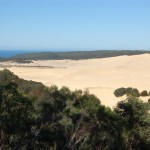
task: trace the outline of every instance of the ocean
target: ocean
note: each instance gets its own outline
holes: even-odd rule
[[[29,53],[43,52],[66,52],[70,50],[0,50],[0,57],[7,58],[11,57],[18,54]]]
[[[46,50],[48,51],[44,50],[0,50],[0,57],[7,58],[11,57],[18,54],[28,53],[41,52],[54,52],[54,51],[50,51]],[[57,51],[57,52],[58,52],[59,51]],[[55,52],[56,52],[56,51],[55,51]]]

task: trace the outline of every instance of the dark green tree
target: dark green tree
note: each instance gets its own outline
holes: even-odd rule
[[[122,88],[124,87],[117,89],[114,91],[114,95],[117,97],[120,97],[125,95],[126,93],[126,88]]]
[[[0,148],[3,149],[11,148],[12,149],[21,149],[21,147],[23,147],[27,145],[28,141],[28,136],[30,135],[31,129],[31,125],[32,125],[34,121],[33,116],[34,109],[33,105],[33,101],[23,96],[17,91],[16,86],[15,84],[11,83],[7,84],[1,84],[0,87]]]
[[[142,150],[143,148],[145,149],[149,149],[150,139],[150,127],[149,112],[149,108],[146,106],[148,105],[138,98],[134,96],[128,96],[127,99],[118,103],[116,109],[115,107],[115,112],[119,114],[122,118],[123,123],[122,125],[124,129],[124,132],[122,133],[124,137],[124,144],[127,150],[137,149]]]
[[[140,95],[143,96],[148,96],[148,92],[145,90],[143,90]]]

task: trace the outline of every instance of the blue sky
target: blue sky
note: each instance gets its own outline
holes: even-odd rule
[[[139,49],[150,50],[150,0],[0,0],[0,50],[91,50],[114,49]]]

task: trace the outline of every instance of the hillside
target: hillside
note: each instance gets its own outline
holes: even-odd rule
[[[129,150],[133,149],[138,150],[150,150],[150,120],[149,116],[150,104],[149,102],[144,102],[133,95],[129,95],[127,99],[119,102],[113,110],[101,104],[98,98],[91,94],[80,90],[72,91],[65,87],[59,89],[55,86],[47,87],[40,83],[21,79],[8,70],[0,71],[0,142],[0,149],[5,149],[38,150],[44,150],[48,149],[59,150],[96,150],[100,149],[113,150]]]
[[[0,63],[1,68],[0,69],[7,68],[13,72],[21,78],[28,80],[32,80],[35,81],[40,82],[47,86],[56,85],[60,88],[63,86],[68,86],[71,90],[80,89],[84,91],[88,89],[90,93],[94,94],[100,99],[103,104],[112,108],[115,106],[118,101],[113,94],[114,90],[121,87],[126,87],[124,88],[131,87],[138,88],[140,91],[145,90],[150,90],[150,86],[149,79],[150,70],[148,69],[150,66],[150,54],[141,54],[143,55],[126,56],[122,56],[100,59],[95,59],[77,60],[79,61],[73,60],[35,60],[27,64],[28,61],[24,63],[24,60],[20,62],[4,62]],[[145,97],[144,100],[148,100],[148,97]]]
[[[150,51],[140,51],[136,50],[132,51],[128,50],[119,50],[121,51],[115,50],[102,50],[98,51],[82,51],[66,52],[45,52],[35,53],[31,53],[19,54],[12,57],[9,59],[14,59],[35,60],[55,60],[70,59],[75,60],[86,59],[99,58],[103,58],[119,56],[126,55],[136,55],[141,54],[150,53]]]
[[[19,78],[19,77],[8,70],[6,69],[2,70],[4,71],[0,71],[0,85],[2,84],[7,85],[8,83],[12,83],[16,84],[19,91],[25,95],[29,97],[36,98],[38,100],[43,100],[43,98],[41,98],[45,96],[46,99],[47,89],[43,84],[39,82],[29,81]]]

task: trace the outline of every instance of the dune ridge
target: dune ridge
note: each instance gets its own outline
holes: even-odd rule
[[[120,87],[135,87],[141,90],[150,90],[150,81],[149,83],[150,75],[150,54],[140,54],[142,55],[126,56],[122,56],[107,58],[96,59],[78,60],[38,60],[28,64],[20,64],[16,62],[8,61],[10,62],[0,62],[0,69],[7,68],[13,72],[21,78],[28,80],[32,80],[36,81],[41,82],[46,85],[49,86],[53,84],[57,85],[59,87],[64,86],[68,86],[71,90],[80,89],[85,90],[87,89],[98,97],[104,105],[112,107],[115,106],[118,100],[113,94],[114,90]],[[119,98],[120,101],[123,98]]]

